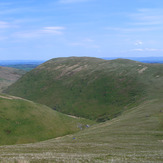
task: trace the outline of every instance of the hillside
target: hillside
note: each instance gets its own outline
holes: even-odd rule
[[[5,89],[10,85],[20,78],[24,73],[25,75],[25,71],[16,69],[15,68],[3,67],[0,66],[0,92],[1,92]]]
[[[46,106],[42,105],[16,97],[1,94],[0,97],[0,145],[28,143],[40,141],[69,134],[76,132],[80,130],[80,126],[84,128],[86,124],[92,124],[93,122],[84,119],[78,118],[74,118],[57,112]]]
[[[147,101],[136,107],[124,112],[118,117],[112,120],[108,121],[104,123],[97,124],[87,129],[72,135],[67,136],[42,142],[32,144],[9,146],[0,146],[0,160],[3,162],[32,162],[36,163],[53,162],[69,162],[67,163],[75,162],[73,163],[82,162],[95,162],[99,163],[110,162],[119,162],[123,163],[130,162],[138,163],[143,162],[147,163],[151,162],[152,163],[156,162],[159,163],[163,162],[163,103],[162,99],[157,98]]]
[[[135,106],[148,99],[158,96],[162,96],[163,88],[162,78],[163,76],[163,65],[159,64],[147,64],[124,59],[118,59],[109,61],[97,58],[81,57],[72,57],[68,58],[61,58],[53,59],[42,64],[35,69],[29,72],[6,90],[5,92],[14,95],[35,101],[36,102],[44,104],[58,111],[69,114],[97,120],[101,122],[115,117],[119,115],[124,111]]]

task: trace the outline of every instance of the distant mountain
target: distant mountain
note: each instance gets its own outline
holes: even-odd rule
[[[128,59],[137,61],[145,63],[163,63],[163,57],[123,57],[125,58],[121,57],[124,59]],[[102,59],[111,60],[119,58],[117,57],[109,57],[107,58],[108,57]]]
[[[46,61],[40,60],[0,60],[0,65],[9,65],[22,64],[40,64]]]
[[[147,99],[155,98],[161,96],[162,98],[163,84],[162,80],[163,76],[163,64],[148,64],[125,59],[108,60],[86,57],[70,57],[68,58],[58,58],[50,60],[42,64],[25,75],[5,91],[7,93],[29,99],[46,105],[56,110],[64,113],[83,117],[96,120],[100,122],[116,117],[126,110],[138,105]]]
[[[6,89],[6,88],[17,80],[24,74],[25,74],[25,71],[16,69],[15,68],[3,67],[0,66],[0,92],[2,92],[2,90]]]
[[[45,61],[38,61],[24,60],[20,60],[16,61],[18,60],[12,61],[8,60],[8,61],[6,60],[4,61],[0,61],[0,66],[6,67],[10,67],[23,70],[25,71],[29,71],[35,68],[39,65],[43,63]]]

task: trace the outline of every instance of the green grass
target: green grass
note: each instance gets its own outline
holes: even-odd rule
[[[92,124],[94,123],[90,121],[85,119],[79,118],[73,118],[68,116],[61,113],[59,113],[46,106],[29,101],[24,100],[13,97],[1,95],[0,98],[0,145],[9,144],[17,144],[35,142],[45,140],[52,138],[69,134],[79,131],[80,129],[78,126],[79,124],[83,126],[84,129],[86,124]]]
[[[158,85],[162,86],[162,82],[161,82],[163,74],[163,65],[159,64],[147,64],[129,60],[120,59],[109,61],[95,58],[81,57],[72,57],[68,58],[63,58],[53,59],[39,66],[28,73],[6,90],[7,93],[29,99],[46,105],[59,111],[64,113],[83,117],[99,121],[105,121],[113,118],[119,115],[124,111],[138,105],[146,99],[152,98],[152,96],[156,94],[150,93],[158,89]],[[158,90],[162,92],[162,89]]]
[[[162,117],[163,107],[163,103],[161,99],[154,99],[145,102],[138,106],[122,113],[119,117],[106,122],[94,125],[88,129],[86,129],[75,134],[67,136],[38,143],[22,145],[6,146],[0,146],[0,158],[2,161],[7,160],[18,162],[23,160],[31,163],[46,162],[101,162],[163,162],[163,131],[162,125],[163,121]]]

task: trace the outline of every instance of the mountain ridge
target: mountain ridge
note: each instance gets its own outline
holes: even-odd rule
[[[159,82],[162,78],[162,65],[149,64],[123,59],[119,59],[107,61],[102,59],[86,57],[70,57],[68,58],[58,58],[52,59],[40,65],[25,75],[19,80],[7,89],[6,93],[18,96],[32,100],[36,102],[44,104],[56,110],[64,113],[96,120],[99,121],[104,121],[115,117],[123,112],[123,111],[139,104],[147,98],[152,97],[154,93],[150,93],[154,86],[157,81],[159,86]],[[151,88],[151,83],[155,83]],[[159,91],[163,91],[160,88]]]

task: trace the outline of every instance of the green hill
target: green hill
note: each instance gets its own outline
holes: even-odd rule
[[[25,74],[25,71],[16,69],[15,68],[3,67],[0,66],[0,92],[1,92],[5,89],[10,85],[12,84],[17,80],[24,74]]]
[[[0,145],[28,143],[40,141],[69,134],[76,132],[80,130],[80,127],[84,128],[86,124],[92,124],[92,122],[91,121],[80,118],[74,118],[57,112],[46,106],[22,99],[16,97],[5,95],[0,95]]]
[[[44,104],[58,111],[69,114],[97,120],[98,121],[103,121],[114,118],[119,115],[124,111],[138,105],[145,100],[158,96],[162,97],[163,87],[162,77],[163,75],[163,65],[159,64],[147,64],[124,59],[118,59],[109,61],[97,58],[81,57],[71,57],[69,58],[61,58],[53,59],[44,63],[33,70],[29,72],[6,90],[7,93],[28,99]]]
[[[0,146],[0,160],[3,162],[32,162],[36,163],[53,162],[96,162],[102,163],[107,162],[118,162],[124,163],[131,162],[138,163],[143,162],[148,163],[152,163],[156,162],[159,163],[163,162],[163,100],[156,97],[155,99],[146,101],[138,106],[124,112],[118,117],[106,122],[97,124],[87,129],[72,135],[67,136],[42,142],[32,144],[9,146]]]

